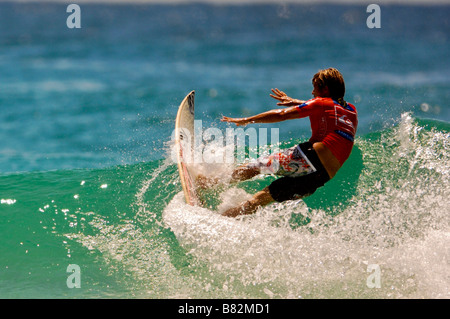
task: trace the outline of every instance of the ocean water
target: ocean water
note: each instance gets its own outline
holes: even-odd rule
[[[66,4],[1,2],[0,15],[0,298],[449,298],[449,216],[450,46],[449,5],[381,5],[381,29],[368,29],[366,5],[298,4],[278,3],[262,5],[197,4],[173,5],[93,4],[81,3],[81,29],[68,29]],[[236,204],[270,183],[274,177],[261,176],[238,185],[207,191],[211,206],[207,208],[192,207],[185,204],[175,163],[170,158],[176,108],[187,93],[196,89],[196,118],[203,120],[203,127],[224,130],[229,126],[219,121],[222,115],[238,117],[258,113],[277,107],[268,94],[276,87],[299,99],[311,98],[311,78],[317,70],[332,66],[338,68],[346,79],[346,99],[357,106],[359,114],[358,134],[352,154],[335,178],[308,199],[270,205],[243,219],[228,219],[217,214],[224,206]],[[309,120],[303,119],[268,125],[254,125],[258,128],[279,128],[280,147],[289,147],[309,138]],[[70,288],[71,273],[69,265],[79,265],[79,288]]]

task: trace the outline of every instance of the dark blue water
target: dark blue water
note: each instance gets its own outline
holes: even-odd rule
[[[136,298],[405,298],[448,298],[448,237],[450,82],[450,45],[449,6],[413,6],[381,5],[381,29],[368,29],[366,5],[200,5],[105,5],[81,4],[81,29],[68,29],[66,4],[1,3],[0,13],[0,298]],[[219,120],[222,115],[237,117],[259,113],[277,106],[268,93],[275,87],[298,99],[311,98],[311,78],[320,68],[337,67],[346,80],[346,99],[357,106],[359,114],[358,134],[351,157],[333,180],[306,200],[271,205],[245,221],[224,218],[210,210],[185,205],[176,166],[168,156],[177,108],[187,93],[196,89],[196,118],[203,120],[203,127],[226,128]],[[258,127],[279,128],[281,145],[290,146],[310,137],[309,120],[298,120]],[[271,177],[264,177],[210,196],[221,203],[233,203],[270,183]],[[66,286],[68,264],[75,264],[81,267],[81,289]],[[370,288],[367,284],[369,264],[381,267],[381,288]]]

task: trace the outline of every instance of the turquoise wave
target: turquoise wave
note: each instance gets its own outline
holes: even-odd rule
[[[140,164],[115,166],[105,169],[85,169],[19,173],[0,176],[0,234],[1,238],[0,271],[0,298],[187,298],[221,298],[226,297],[261,298],[374,297],[379,298],[414,297],[446,297],[448,293],[446,282],[445,248],[448,241],[449,153],[449,123],[415,118],[406,112],[398,125],[357,138],[352,155],[335,178],[305,200],[270,205],[254,215],[241,220],[227,219],[210,210],[184,205],[176,165],[168,158]],[[233,200],[233,194],[252,193],[271,182],[272,176],[243,183],[226,191],[226,200]],[[382,288],[372,290],[366,286],[367,264],[379,264],[382,270]],[[67,266],[75,263],[81,268],[81,288],[67,288]],[[287,146],[298,142],[290,139],[282,144]],[[426,267],[432,263],[432,275]]]

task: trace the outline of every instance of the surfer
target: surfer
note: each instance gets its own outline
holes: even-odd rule
[[[274,123],[294,119],[309,117],[311,125],[312,135],[309,141],[266,157],[262,157],[253,162],[241,166],[233,171],[231,182],[237,182],[249,179],[259,174],[264,173],[274,174],[281,177],[274,181],[267,187],[255,194],[251,199],[225,211],[224,216],[234,217],[245,214],[253,214],[259,207],[267,205],[275,201],[280,202],[302,198],[311,195],[328,181],[333,178],[351,153],[358,122],[356,107],[344,100],[345,86],[342,74],[334,67],[318,71],[312,78],[313,90],[311,94],[315,97],[307,101],[294,99],[277,89],[272,89],[271,97],[279,101],[277,105],[287,107],[282,109],[276,109],[252,116],[243,118],[232,118],[224,116],[221,121],[233,123],[239,126],[255,123]]]

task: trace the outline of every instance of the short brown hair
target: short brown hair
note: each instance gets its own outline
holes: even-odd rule
[[[325,87],[328,87],[330,94],[331,98],[336,99],[342,99],[345,94],[345,83],[342,75],[337,69],[333,68],[329,68],[327,69],[321,70],[315,74],[312,80],[312,84],[317,86],[321,89]]]

